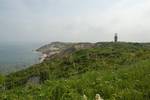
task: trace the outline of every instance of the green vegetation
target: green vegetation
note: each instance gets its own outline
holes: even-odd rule
[[[150,44],[126,43],[96,43],[94,47],[92,48],[79,50],[65,55],[57,56],[54,58],[48,59],[40,64],[34,65],[27,69],[14,73],[7,75],[5,81],[2,83],[6,90],[2,89],[0,92],[0,100],[28,100],[26,99],[33,100],[83,100],[83,95],[87,96],[88,100],[93,100],[97,93],[101,95],[104,100],[149,100],[150,98]],[[33,84],[28,82],[29,78],[36,77],[40,77],[40,84]]]
[[[5,77],[0,74],[0,88],[3,84],[5,79]]]

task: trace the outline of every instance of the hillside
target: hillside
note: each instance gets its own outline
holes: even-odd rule
[[[45,45],[37,49],[36,51],[43,53],[41,54],[46,54],[46,59],[47,57],[50,58],[55,55],[60,55],[60,54],[64,55],[64,53],[67,54],[65,53],[70,53],[80,49],[84,49],[93,47],[95,45],[92,43],[72,43],[58,42],[52,42],[52,43]]]
[[[41,47],[38,51],[46,53],[50,53],[52,49],[55,50],[60,47],[59,52],[46,58],[42,63],[34,65],[27,69],[15,73],[11,73],[3,78],[1,75],[2,79],[1,85],[2,89],[0,92],[0,99],[11,100],[24,100],[28,99],[33,100],[84,100],[83,97],[85,94],[89,100],[93,100],[98,92],[104,100],[150,100],[150,84],[149,86],[150,80],[150,44],[146,43],[116,43],[108,42],[98,43],[69,43],[65,44],[57,43],[53,43],[48,46]],[[56,46],[56,44],[60,44]]]

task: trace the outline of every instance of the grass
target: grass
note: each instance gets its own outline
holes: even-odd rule
[[[88,100],[93,100],[98,92],[104,100],[149,100],[150,98],[150,47],[146,45],[142,44],[118,43],[119,44],[108,43],[104,43],[99,46],[94,47],[96,48],[85,49],[74,52],[69,55],[62,57],[49,60],[37,65],[32,66],[28,69],[13,73],[5,77],[7,79],[4,81],[6,90],[1,90],[0,95],[0,99],[5,100],[28,100],[26,99],[33,100],[83,100],[83,95],[87,96]],[[33,76],[39,76],[41,79],[41,84],[25,84],[28,78]]]

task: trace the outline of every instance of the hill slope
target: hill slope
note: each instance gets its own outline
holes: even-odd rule
[[[99,93],[104,99],[109,100],[115,100],[113,99],[120,100],[146,100],[150,99],[150,84],[149,86],[150,80],[150,48],[149,44],[129,43],[96,43],[90,47],[77,49],[75,45],[73,45],[59,53],[53,57],[48,58],[43,62],[39,64],[31,66],[30,68],[15,73],[9,74],[6,78],[5,83],[6,91],[2,90],[0,93],[2,99],[6,98],[9,100],[9,98],[14,99],[24,100],[28,99],[39,100],[83,100],[83,95],[87,96],[89,100],[91,100],[94,98],[95,94]],[[35,83],[33,85],[33,81],[36,78],[40,80]]]

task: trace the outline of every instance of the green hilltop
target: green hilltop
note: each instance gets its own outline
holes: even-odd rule
[[[63,44],[55,42],[52,47],[53,47],[53,50],[48,48],[52,46],[50,45],[44,46],[37,50],[46,53],[57,51],[57,53],[49,56],[45,59],[42,63],[34,65],[26,69],[10,74],[6,76],[0,76],[0,88],[1,86],[0,95],[0,100],[61,100],[86,100],[84,97],[86,96],[88,100],[93,100],[96,94],[100,94],[101,97],[105,100],[150,100],[150,43],[129,43],[119,42],[115,43],[111,42],[87,43],[71,43]],[[58,49],[59,45],[62,47]]]

